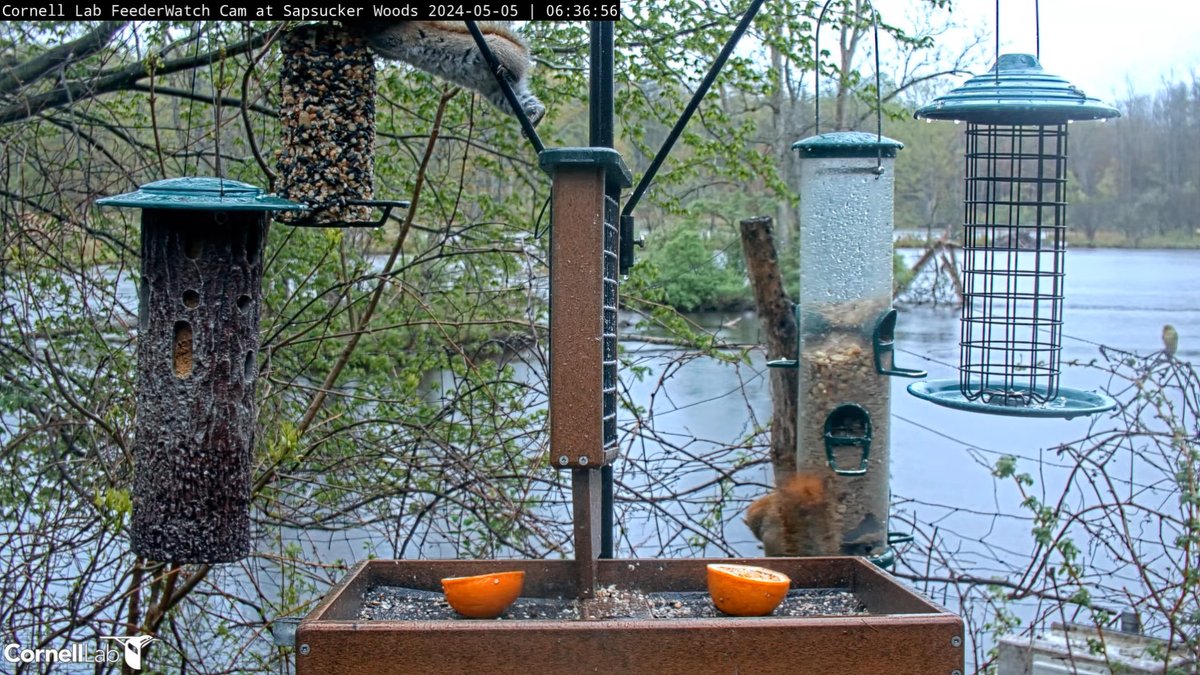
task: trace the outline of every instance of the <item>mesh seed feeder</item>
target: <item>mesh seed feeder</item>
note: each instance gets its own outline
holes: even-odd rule
[[[917,119],[967,121],[961,326],[959,379],[917,382],[907,388],[914,395],[950,408],[1001,415],[1068,418],[1110,410],[1116,403],[1106,395],[1060,387],[1066,221],[1067,124],[1071,121],[1105,119],[1120,115],[1115,108],[1087,96],[1064,79],[1045,73],[1035,56],[1024,54],[1000,55],[993,69],[917,110]]]

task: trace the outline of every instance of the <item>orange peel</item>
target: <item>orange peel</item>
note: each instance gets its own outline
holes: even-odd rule
[[[443,578],[441,582],[446,600],[456,612],[465,617],[486,619],[499,617],[519,596],[523,587],[525,571],[505,571],[473,576]]]
[[[790,578],[785,574],[763,567],[735,564],[715,563],[707,565],[707,586],[714,605],[723,613],[734,616],[764,616],[772,613],[785,597],[791,584]]]

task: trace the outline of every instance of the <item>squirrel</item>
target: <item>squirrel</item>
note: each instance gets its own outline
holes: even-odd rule
[[[464,22],[434,21],[399,21],[361,20],[344,22],[347,29],[364,37],[372,51],[383,57],[402,61],[429,73],[481,93],[493,105],[506,113],[513,114],[500,86]],[[545,114],[545,107],[530,90],[528,76],[531,65],[530,51],[523,39],[504,22],[478,22],[478,26],[486,42],[499,62],[501,74],[511,86],[521,107],[532,124],[536,125]]]
[[[747,510],[745,520],[750,529],[763,545],[765,555],[772,557],[793,556],[838,555],[838,544],[834,535],[836,530],[829,504],[829,493],[824,478],[815,473],[799,472],[785,479],[775,491],[753,501]]]

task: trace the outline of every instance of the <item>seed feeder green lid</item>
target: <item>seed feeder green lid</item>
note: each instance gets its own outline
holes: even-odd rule
[[[876,157],[895,158],[898,150],[904,147],[902,142],[873,133],[858,131],[840,131],[826,133],[806,138],[796,142],[791,146],[793,150],[798,150],[803,158],[833,158]]]
[[[100,199],[95,202],[99,205],[151,209],[178,209],[224,211],[287,211],[306,210],[308,206],[263,193],[262,189],[243,182],[213,177],[184,177],[161,180],[141,186],[137,191]]]
[[[1004,54],[999,57],[994,67],[986,74],[974,77],[955,89],[916,111],[914,117],[932,120],[956,120],[979,124],[1002,125],[1055,125],[1074,120],[1091,120],[1118,117],[1120,113],[1117,109],[1085,94],[1063,78],[1046,73],[1035,56],[1027,54]]]

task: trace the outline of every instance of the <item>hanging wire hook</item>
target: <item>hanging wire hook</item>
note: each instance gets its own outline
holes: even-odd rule
[[[814,92],[815,102],[814,125],[814,135],[820,135],[820,110],[821,106],[820,91],[821,68],[820,33],[826,13],[834,0],[826,0],[818,16],[814,34]]]
[[[884,172],[882,161],[882,115],[881,64],[879,41],[879,13],[872,5],[868,4],[872,15],[874,48],[876,98],[877,146],[877,164],[873,172],[878,176]],[[835,0],[826,0],[818,16],[817,23],[814,34],[815,64],[814,92],[815,100],[814,127],[814,135],[820,135],[820,110],[821,106],[820,91],[820,82],[821,78],[820,65],[821,54],[820,47],[820,33],[827,11]]]
[[[877,141],[877,162],[875,173],[877,177],[884,173],[882,162],[882,100],[880,66],[881,61],[879,39],[879,12],[871,5],[874,34],[874,46],[876,101]]]
[[[1034,0],[1035,18],[1035,53],[1038,60],[1040,63],[1040,5],[1039,0]]]
[[[996,63],[998,63],[1000,52],[1000,0],[996,0],[995,7],[995,49],[994,58]],[[999,84],[999,77],[1000,73],[998,68],[994,68],[997,85]]]

